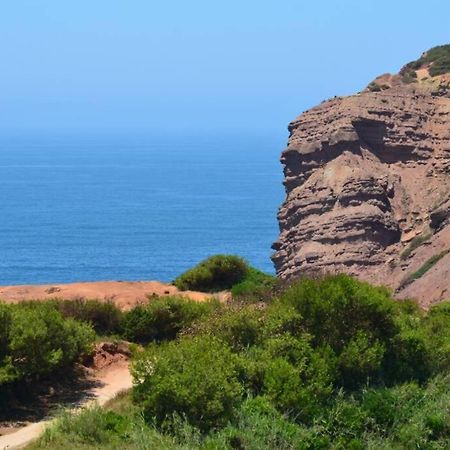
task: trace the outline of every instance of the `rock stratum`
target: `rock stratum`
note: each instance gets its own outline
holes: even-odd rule
[[[397,75],[383,74],[357,95],[331,99],[303,113],[289,125],[290,138],[281,158],[284,169],[286,198],[279,211],[280,237],[273,245],[275,252],[272,257],[278,276],[289,281],[304,275],[344,272],[374,283],[387,285],[394,290],[399,298],[417,298],[424,307],[450,297],[450,45],[437,47],[423,54],[420,59],[408,64]]]

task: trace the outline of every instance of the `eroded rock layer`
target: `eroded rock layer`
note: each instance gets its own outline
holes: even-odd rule
[[[450,278],[445,271],[450,272],[450,254],[445,253],[450,247],[450,103],[449,75],[440,75],[423,82],[405,83],[392,76],[393,82],[382,89],[368,89],[357,95],[329,100],[299,116],[289,125],[290,139],[281,159],[284,168],[286,199],[279,211],[280,238],[274,245],[273,259],[278,275],[284,279],[291,279],[307,274],[345,272],[373,282],[387,284],[397,291],[397,295],[414,296],[414,285],[426,284],[417,296],[426,305],[450,296]],[[436,259],[420,278],[416,274],[429,259]]]

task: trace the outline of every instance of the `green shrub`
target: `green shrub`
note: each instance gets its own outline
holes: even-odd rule
[[[336,443],[338,448],[346,449],[349,448],[366,448],[365,446],[359,447],[358,445],[361,441],[365,431],[371,426],[371,418],[368,414],[362,407],[358,399],[353,396],[347,396],[341,389],[336,395],[331,403],[328,412],[327,410],[321,420],[325,423],[322,433],[329,437],[330,441]]]
[[[319,280],[305,279],[294,285],[283,294],[281,298],[282,302],[293,306],[302,317],[304,329],[313,336],[313,343],[317,345],[328,344],[335,352],[340,352],[352,338],[356,336],[359,331],[363,331],[371,335],[373,339],[382,342],[390,339],[398,331],[394,318],[396,305],[386,288],[374,287],[366,283],[358,281],[346,275],[337,276],[329,276]]]
[[[429,70],[429,72],[432,77],[445,74],[449,72],[450,72],[450,55],[446,56],[444,56],[436,60],[431,66]]]
[[[450,253],[450,249],[448,249],[443,251],[438,254],[434,255],[425,262],[418,270],[411,274],[410,274],[403,279],[399,286],[399,289],[403,289],[416,280],[420,278],[434,266],[438,262],[445,256]]]
[[[416,74],[415,71],[426,65],[431,64],[429,71],[430,75],[434,77],[435,76],[444,74],[450,71],[450,45],[445,45],[437,46],[429,50],[420,58],[405,65],[400,72],[405,82],[411,82],[412,78],[416,78]]]
[[[303,320],[301,315],[294,306],[276,300],[267,305],[264,311],[261,327],[261,334],[266,338],[274,336],[279,336],[287,333],[293,336],[301,335],[305,333],[305,328],[303,325]]]
[[[3,341],[7,340],[7,344],[3,346],[3,358],[0,362],[0,384],[38,377],[71,366],[81,354],[89,351],[90,346],[94,339],[94,332],[89,325],[77,322],[72,319],[65,319],[50,304],[37,302],[33,303],[13,305],[0,308],[3,313],[1,318],[5,320],[5,312],[10,308],[11,315],[6,314],[6,320],[9,331],[2,336]]]
[[[385,351],[385,347],[378,340],[374,340],[368,333],[359,330],[355,336],[346,344],[339,356],[337,364],[340,380],[340,384],[349,387],[355,387],[365,383],[371,378],[376,378],[379,374],[382,367]]]
[[[213,301],[209,302],[198,302],[182,297],[162,297],[153,299],[152,297],[147,305],[137,306],[124,314],[123,323],[123,333],[126,338],[131,341],[144,343],[152,341],[160,341],[173,339],[184,329],[190,326],[197,320],[213,311],[218,306]]]
[[[10,332],[12,317],[12,313],[11,308],[7,305],[0,303],[0,364],[8,353],[9,336]],[[1,385],[1,379],[0,382]]]
[[[376,426],[388,432],[396,423],[406,419],[423,397],[423,392],[419,385],[413,382],[389,388],[384,388],[370,389],[363,393],[361,405],[373,422],[372,426]]]
[[[276,358],[269,363],[265,371],[263,391],[280,411],[287,413],[294,418],[308,423],[318,414],[325,399],[330,395],[332,390],[326,373],[314,374],[311,366],[306,365],[300,366],[291,364],[283,358]]]
[[[208,436],[201,448],[210,449],[229,448],[251,450],[271,450],[275,449],[284,450],[304,450],[316,448],[326,448],[325,444],[327,441],[317,433],[291,421],[284,415],[277,411],[267,397],[261,396],[247,399],[237,411],[237,420],[215,435]]]
[[[216,255],[208,258],[175,279],[174,284],[181,290],[194,290],[208,292],[216,292],[232,288],[236,284],[242,281],[248,273],[248,267],[246,263],[242,258],[232,255]]]
[[[90,323],[98,334],[117,334],[121,332],[123,313],[112,301],[103,302],[95,299],[88,299],[78,298],[71,300],[52,300],[51,302],[64,317],[70,317],[77,320]]]
[[[306,336],[299,338],[286,335],[269,339],[265,344],[265,348],[259,359],[263,378],[263,387],[262,392],[266,394],[281,411],[290,414],[301,421],[310,421],[319,410],[321,406],[331,393],[333,377],[333,359],[328,358],[329,354],[313,350]]]
[[[417,237],[413,238],[407,248],[401,253],[400,258],[401,260],[405,260],[410,256],[412,252],[422,245],[422,244],[428,240],[429,240],[432,235],[431,233],[426,233],[425,235],[415,236]]]
[[[221,340],[229,346],[235,351],[242,350],[259,342],[261,329],[263,312],[255,308],[249,307],[242,308],[238,307],[236,308],[228,308],[224,310],[218,310],[218,313],[209,318],[207,321],[202,322],[196,331],[196,334],[215,337]]]
[[[270,298],[273,294],[274,289],[278,286],[278,279],[275,277],[267,274],[252,267],[249,267],[243,280],[232,287],[231,291],[233,298],[257,301],[266,300]]]
[[[137,359],[133,366],[133,374],[136,385],[134,391],[134,398],[143,409],[146,418],[150,421],[154,419],[158,424],[163,425],[172,418],[174,413],[185,416],[189,423],[204,431],[225,425],[232,418],[235,406],[241,401],[243,390],[238,378],[240,360],[226,345],[214,338],[193,338],[165,344],[160,346],[152,345]]]
[[[392,338],[389,349],[386,355],[386,359],[383,377],[386,383],[394,381],[403,381],[414,380],[424,381],[431,373],[431,369],[429,363],[429,351],[425,334],[422,328],[418,326],[416,327],[406,326],[397,335]]]
[[[381,90],[381,88],[379,84],[373,81],[367,87],[368,90],[372,92],[380,92]]]
[[[424,331],[427,337],[427,344],[430,355],[428,361],[431,370],[435,373],[442,372],[446,372],[450,370],[450,302],[443,302],[443,303],[433,306],[423,320]]]

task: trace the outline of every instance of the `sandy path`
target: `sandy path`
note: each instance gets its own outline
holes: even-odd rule
[[[132,385],[132,378],[128,367],[128,363],[124,363],[113,366],[109,368],[95,378],[100,382],[98,386],[90,390],[91,399],[85,402],[81,407],[86,407],[96,401],[99,405],[103,405],[108,401],[115,397],[121,391],[130,389]],[[52,423],[52,420],[44,420],[24,427],[13,433],[6,435],[0,437],[0,450],[10,450],[23,448],[34,440],[38,438],[47,426]]]
[[[110,300],[117,304],[122,309],[130,309],[136,304],[148,301],[147,296],[152,295],[160,296],[177,295],[181,295],[199,301],[203,301],[211,297],[211,294],[191,291],[180,292],[175,286],[155,281],[103,281],[101,282],[85,282],[66,284],[42,285],[0,286],[0,300],[10,303],[14,303],[26,300],[39,300],[55,298],[61,298],[68,299],[79,298],[96,299],[105,301]]]

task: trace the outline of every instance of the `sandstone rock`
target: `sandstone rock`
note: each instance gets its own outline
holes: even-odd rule
[[[396,290],[406,276],[419,268],[432,256],[450,247],[450,189],[450,91],[445,88],[449,76],[445,74],[423,83],[403,83],[400,76],[383,76],[384,88],[376,92],[368,89],[354,96],[331,99],[304,113],[289,125],[290,135],[287,148],[282,153],[281,161],[284,167],[286,198],[278,213],[280,235],[273,247],[275,252],[272,258],[279,276],[288,280],[307,274],[345,272],[376,283],[386,284]],[[420,283],[425,285],[418,295],[420,301],[426,305],[450,296],[450,277],[441,280],[439,290],[429,289],[431,298],[427,298],[426,285],[428,277],[435,284],[441,271],[444,278],[446,258],[423,276]],[[429,244],[414,250],[409,258],[403,260],[401,255],[418,237],[430,234]],[[408,295],[413,295],[418,280],[408,285]]]

